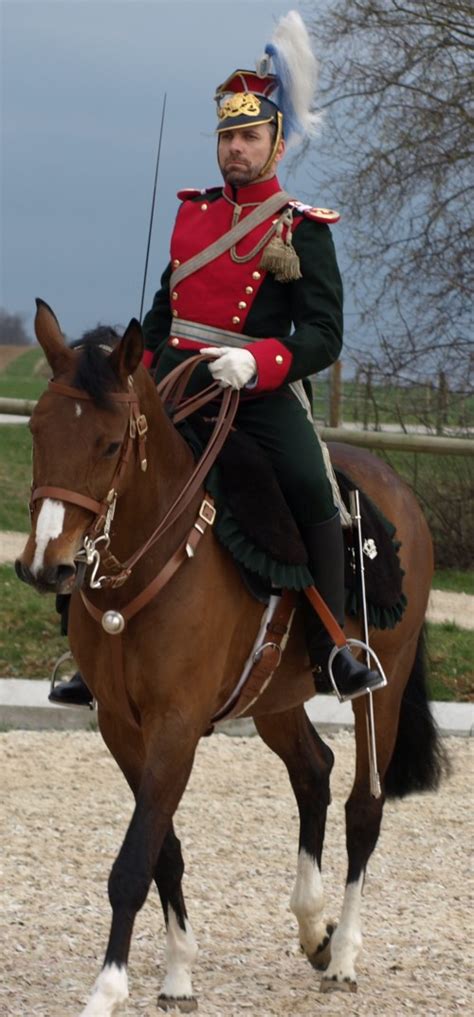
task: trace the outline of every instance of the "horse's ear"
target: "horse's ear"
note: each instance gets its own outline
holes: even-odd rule
[[[42,348],[48,362],[52,369],[54,374],[58,374],[70,364],[73,356],[70,350],[66,345],[59,323],[54,313],[47,303],[37,297],[36,302],[37,308],[34,325],[37,339]]]
[[[144,344],[141,326],[137,319],[132,318],[120,342],[110,356],[110,361],[116,373],[123,379],[130,375],[133,375],[142,360]]]

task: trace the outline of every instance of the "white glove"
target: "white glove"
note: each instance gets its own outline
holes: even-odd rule
[[[206,348],[204,352],[216,355],[216,360],[208,363],[209,370],[212,376],[223,388],[230,387],[238,390],[245,386],[257,373],[257,365],[254,357],[248,350],[226,346],[214,348]]]

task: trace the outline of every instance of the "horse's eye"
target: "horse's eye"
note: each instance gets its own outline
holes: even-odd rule
[[[121,442],[111,442],[108,446],[103,454],[105,458],[111,458],[116,455],[119,450],[121,446]]]

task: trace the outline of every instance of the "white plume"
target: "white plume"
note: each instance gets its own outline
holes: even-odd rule
[[[299,13],[293,9],[278,22],[270,43],[265,48],[265,56],[256,64],[259,73],[265,70],[271,57],[275,73],[279,80],[278,104],[283,114],[285,138],[290,145],[299,143],[306,138],[315,136],[322,116],[311,109],[315,100],[318,78],[318,63],[312,50],[309,34]]]

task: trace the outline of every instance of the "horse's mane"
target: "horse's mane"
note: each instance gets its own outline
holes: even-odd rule
[[[99,325],[94,329],[85,332],[80,339],[70,343],[71,347],[79,351],[79,357],[74,378],[73,385],[87,393],[99,408],[108,409],[112,404],[108,394],[118,389],[118,381],[117,376],[110,364],[109,355],[120,339],[120,335],[110,326]]]

